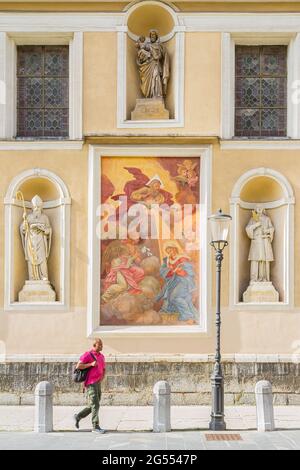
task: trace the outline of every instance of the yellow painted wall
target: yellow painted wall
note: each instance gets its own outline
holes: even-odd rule
[[[233,0],[225,0],[221,1],[215,0],[201,0],[195,1],[185,0],[173,1],[174,7],[181,11],[195,12],[199,11],[206,12],[215,11],[222,12],[226,11],[233,12],[259,12],[272,11],[276,12],[287,11],[289,12],[300,11],[299,0],[268,0],[264,1],[252,0],[241,1]],[[7,11],[109,11],[123,11],[131,2],[127,0],[116,1],[114,0],[101,1],[97,0],[88,0],[86,3],[81,0],[33,0],[29,1],[25,0],[8,0],[4,1],[0,1],[0,10]]]
[[[84,134],[95,134],[112,132],[116,127],[117,91],[117,33],[84,33],[84,76],[83,74],[84,85],[83,103],[84,109],[83,120]]]
[[[27,169],[38,166],[54,172],[62,178],[68,187],[72,197],[71,222],[71,306],[69,312],[0,312],[0,340],[4,340],[7,354],[77,354],[89,344],[86,338],[87,250],[87,183],[88,173],[87,146],[83,151],[13,152],[0,152],[0,191],[3,199],[9,183],[16,174]],[[223,310],[223,353],[294,353],[293,344],[300,329],[300,281],[300,271],[295,269],[295,295],[296,309],[291,312],[257,311],[259,312],[230,311],[228,307],[229,295],[228,287],[229,273],[229,250],[225,251],[222,298]],[[296,202],[300,197],[300,186],[298,174],[300,151],[220,151],[219,146],[215,145],[213,151],[213,210],[221,206],[225,212],[229,210],[229,198],[236,180],[245,172],[256,167],[266,166],[282,173],[291,183],[295,192]],[[105,353],[214,353],[214,337],[152,337],[142,336],[133,338],[105,338]],[[300,262],[300,216],[296,209],[295,214],[296,239],[295,244],[295,263],[297,268]],[[4,239],[2,235],[0,249],[0,263],[2,267],[0,285],[4,285]],[[0,230],[4,235],[4,207],[0,204]],[[0,290],[0,302],[3,306],[3,289]]]
[[[220,80],[221,66],[221,33],[187,33],[185,47],[185,127],[179,128],[133,129],[117,129],[117,33],[84,33],[84,131],[85,135],[99,135],[112,134],[125,135],[129,133],[148,135],[188,134],[195,133],[208,136],[219,134],[220,120],[220,94],[221,84]],[[128,80],[135,84],[137,71],[130,67],[127,74]]]
[[[4,341],[7,354],[78,354],[90,343],[86,338],[86,329],[88,242],[87,237],[88,145],[81,151],[0,151],[0,196],[3,200],[9,184],[16,175],[27,169],[39,167],[48,169],[62,178],[69,190],[72,198],[71,215],[71,304],[69,312],[3,312],[4,260],[4,205],[0,204],[0,297],[0,340]],[[221,56],[221,35],[217,33],[187,33],[185,43],[185,127],[161,129],[116,129],[117,101],[117,34],[112,32],[100,33],[84,33],[84,91],[83,95],[84,121],[84,135],[171,135],[175,134],[184,136],[199,135],[208,136],[219,135],[220,122]],[[229,297],[229,249],[225,253],[222,296],[223,310],[223,353],[293,353],[293,343],[300,330],[300,271],[295,269],[295,293],[296,309],[291,312],[264,312],[229,311],[228,307]],[[265,166],[281,172],[290,182],[294,190],[297,204],[300,196],[300,184],[299,171],[300,151],[283,150],[261,151],[255,150],[221,151],[217,143],[213,149],[213,170],[212,183],[213,211],[221,205],[224,211],[229,211],[229,198],[234,184],[241,175],[252,168]],[[104,337],[105,353],[214,353],[214,336],[157,337]],[[295,217],[295,266],[300,264],[300,215],[296,204]]]

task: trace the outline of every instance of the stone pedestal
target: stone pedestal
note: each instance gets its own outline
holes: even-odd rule
[[[137,99],[135,108],[131,114],[131,120],[135,121],[142,120],[158,120],[169,119],[169,111],[165,108],[164,99],[162,98],[153,98],[149,99],[143,98],[145,99]]]
[[[243,295],[243,302],[250,303],[279,302],[279,294],[276,290],[271,282],[259,282],[251,281],[247,289]]]
[[[56,295],[49,281],[38,280],[34,281],[35,280],[31,280],[25,282],[23,289],[19,293],[19,302],[55,302],[56,299]]]

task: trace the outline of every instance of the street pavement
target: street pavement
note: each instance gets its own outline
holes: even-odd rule
[[[101,407],[100,412],[101,427],[105,428],[108,432],[102,436],[90,432],[91,426],[89,417],[82,421],[80,431],[74,430],[73,414],[79,411],[80,407],[60,406],[54,406],[54,432],[47,434],[37,434],[33,433],[34,413],[34,406],[0,406],[0,449],[52,449],[129,450],[230,450],[300,450],[300,406],[290,406],[274,407],[275,415],[276,431],[271,433],[256,433],[256,412],[255,407],[226,407],[227,434],[238,435],[239,441],[211,441],[207,436],[212,433],[207,430],[210,419],[210,407],[198,406],[172,406],[171,420],[172,432],[158,434],[152,433],[153,407]]]
[[[143,450],[167,451],[184,450],[278,450],[300,450],[300,431],[283,430],[270,433],[258,433],[254,431],[240,432],[241,441],[207,441],[208,432],[198,431],[176,431],[158,434],[147,432],[112,432],[102,435],[95,435],[94,433],[82,431],[56,432],[48,434],[36,434],[32,432],[0,432],[0,450],[107,450],[114,451]]]
[[[151,431],[153,426],[153,407],[149,406],[104,406],[100,408],[100,423],[103,428],[112,431]],[[207,430],[210,419],[211,408],[207,406],[172,406],[171,411],[171,424],[173,430]],[[0,431],[32,431],[34,424],[34,406],[0,406]],[[238,407],[226,407],[225,412],[227,427],[230,430],[256,430],[256,407],[240,406]],[[300,429],[300,406],[280,406],[274,408],[276,427],[280,429]],[[57,431],[69,431],[74,430],[74,426],[73,415],[81,409],[80,407],[64,406],[54,406],[53,412],[54,428]],[[90,416],[81,422],[81,428],[89,430],[91,426]]]

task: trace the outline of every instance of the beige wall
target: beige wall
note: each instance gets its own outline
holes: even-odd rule
[[[88,258],[87,237],[88,148],[85,144],[83,151],[0,151],[0,195],[3,200],[9,184],[14,176],[27,169],[39,167],[48,169],[62,178],[69,190],[72,198],[71,215],[71,306],[69,312],[5,312],[0,308],[0,337],[8,354],[78,354],[86,347],[87,270]],[[84,134],[89,135],[164,135],[175,134],[185,136],[194,135],[219,136],[220,120],[221,58],[221,35],[217,33],[187,33],[185,41],[185,128],[122,130],[116,128],[117,102],[117,33],[84,33]],[[295,292],[296,308],[293,312],[251,311],[229,311],[229,249],[225,253],[222,296],[223,310],[223,349],[225,353],[294,353],[292,342],[298,338],[300,328],[300,271],[295,269]],[[300,217],[297,204],[300,196],[300,184],[299,171],[300,151],[282,150],[259,151],[255,150],[221,151],[217,143],[213,149],[213,170],[212,183],[213,211],[221,205],[224,211],[229,211],[229,198],[234,184],[243,173],[253,168],[265,166],[281,172],[290,182],[294,190],[296,199],[295,222],[295,263],[297,268],[300,262]],[[148,336],[105,338],[105,353],[214,353],[214,336],[186,336],[178,337],[174,336],[158,337]],[[3,309],[4,263],[4,205],[0,204],[0,305]]]
[[[9,183],[16,174],[27,169],[39,166],[54,172],[62,178],[68,187],[72,198],[71,221],[71,307],[69,312],[0,312],[0,339],[5,342],[6,352],[12,354],[77,354],[89,344],[86,338],[87,244],[87,179],[88,175],[87,146],[81,151],[16,152],[0,153],[1,194],[3,199]],[[223,302],[223,353],[294,353],[293,342],[297,339],[300,328],[300,291],[299,287],[300,277],[299,269],[295,271],[295,287],[296,309],[291,312],[257,311],[259,312],[233,311],[228,310],[229,290],[229,249],[225,253],[222,296]],[[300,195],[300,186],[298,172],[300,151],[220,151],[219,146],[215,145],[213,151],[213,210],[221,206],[225,211],[229,211],[229,199],[234,183],[245,172],[252,168],[265,166],[281,172],[292,184],[298,202]],[[105,337],[105,353],[214,353],[214,337],[155,337],[139,336],[137,337],[111,338]],[[0,249],[1,276],[0,283],[4,284],[4,235],[3,204],[0,208],[0,229],[2,233]],[[296,237],[295,244],[296,267],[300,262],[300,216],[296,209],[295,214]],[[0,301],[3,306],[3,288]]]
[[[112,132],[116,126],[117,88],[117,33],[84,33],[84,69],[83,78],[84,82],[83,105],[83,122],[84,134],[95,134]]]
[[[187,33],[185,41],[185,124],[184,128],[150,129],[117,129],[117,33],[84,33],[84,134],[89,135],[117,134],[121,135],[136,134],[149,135],[188,134],[195,133],[205,136],[218,135],[220,126],[221,54],[221,33]],[[128,83],[132,82],[135,89],[137,80],[137,73],[131,60],[128,68],[127,75]],[[130,109],[133,108],[132,92],[128,92]],[[133,48],[130,39],[129,44]]]
[[[235,12],[239,11],[246,12],[253,12],[258,11],[262,12],[271,11],[287,11],[294,12],[300,10],[300,6],[298,0],[291,0],[284,1],[280,0],[266,1],[250,0],[246,1],[240,0],[207,1],[203,0],[179,0],[172,3],[178,10],[191,12],[200,11],[205,12],[216,11],[220,12],[229,11]],[[91,0],[84,2],[81,0],[67,0],[63,1],[59,0],[33,0],[29,2],[26,0],[9,1],[0,1],[0,9],[4,11],[88,11],[123,11],[131,2],[127,0],[119,1],[112,0],[106,1]]]

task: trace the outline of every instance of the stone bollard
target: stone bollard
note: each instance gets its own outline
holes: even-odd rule
[[[257,430],[260,432],[275,431],[274,412],[273,405],[272,386],[270,382],[266,381],[261,381],[256,384],[255,390],[256,400],[257,422]]]
[[[35,393],[35,418],[34,431],[38,433],[45,433],[53,431],[53,388],[52,384],[46,381],[42,381],[36,386]]]
[[[171,395],[171,389],[169,384],[165,381],[160,381],[155,384],[153,391],[154,395],[154,402],[153,425],[153,432],[159,433],[160,432],[171,432],[171,403],[170,399]]]

